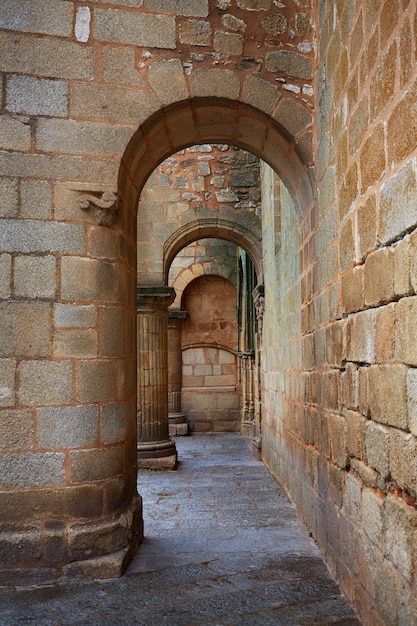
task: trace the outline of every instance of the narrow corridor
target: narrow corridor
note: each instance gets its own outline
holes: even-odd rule
[[[263,465],[252,457],[241,437],[235,433],[178,438],[176,442],[180,460],[177,472],[160,472],[140,471],[138,479],[138,488],[144,500],[145,539],[124,578],[28,590],[0,589],[0,626],[34,624],[41,626],[80,624],[91,626],[141,626],[232,625],[245,626],[329,624],[359,626],[360,622],[332,579],[314,543],[282,491]]]

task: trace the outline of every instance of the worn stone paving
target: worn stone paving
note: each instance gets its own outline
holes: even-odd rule
[[[180,461],[176,472],[140,472],[138,478],[139,491],[144,498],[145,539],[124,578],[22,590],[0,589],[0,626],[30,625],[45,626],[80,624],[91,626],[140,626],[233,625],[246,626],[330,624],[341,626],[360,626],[361,623],[331,577],[313,541],[285,495],[263,465],[252,457],[242,438],[236,434],[184,437],[176,440]]]

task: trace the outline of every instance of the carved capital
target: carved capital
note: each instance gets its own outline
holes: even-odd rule
[[[98,209],[97,214],[97,220],[99,224],[106,227],[110,227],[114,224],[119,207],[118,197],[116,192],[108,190],[101,192],[101,195],[93,195],[93,193],[83,193],[78,199],[78,206],[83,210],[89,210],[92,206]]]
[[[175,298],[175,292],[173,288],[168,286],[137,286],[137,295],[136,299],[137,305],[137,312],[164,311],[168,312],[168,308]]]

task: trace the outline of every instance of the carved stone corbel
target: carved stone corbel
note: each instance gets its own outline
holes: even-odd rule
[[[99,209],[98,214],[98,221],[99,225],[107,227],[113,226],[120,207],[119,205],[117,192],[108,190],[101,192],[101,197],[91,194],[93,193],[83,193],[78,200],[78,206],[83,210],[88,210],[91,205]]]

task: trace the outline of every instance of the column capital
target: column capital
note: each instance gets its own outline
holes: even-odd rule
[[[167,310],[169,305],[175,300],[175,291],[172,287],[161,285],[163,286],[137,286],[136,297],[137,311]]]
[[[168,311],[168,324],[172,324],[178,321],[179,322],[186,319],[187,315],[187,311],[182,310],[178,309],[172,309]]]

